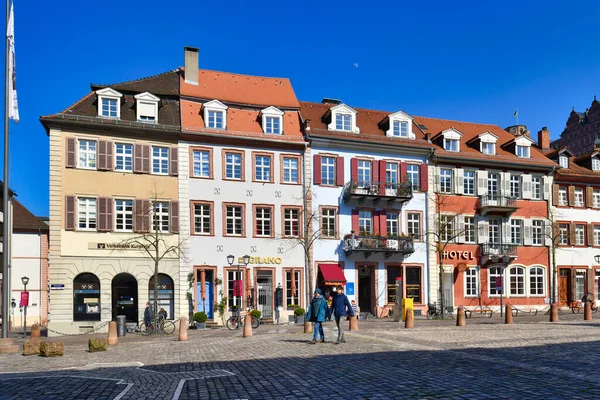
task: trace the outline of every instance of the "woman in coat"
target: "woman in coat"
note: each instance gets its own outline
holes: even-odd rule
[[[314,331],[313,339],[310,343],[315,345],[318,341],[318,337],[320,334],[320,341],[321,343],[325,342],[324,333],[322,323],[326,321],[327,309],[327,302],[323,296],[321,290],[317,288],[315,291],[314,296],[308,309],[306,316],[306,320],[315,323],[313,331]]]

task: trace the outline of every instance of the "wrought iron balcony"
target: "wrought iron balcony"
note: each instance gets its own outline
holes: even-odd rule
[[[344,201],[357,200],[362,204],[368,199],[372,200],[376,205],[381,200],[387,200],[389,204],[397,201],[404,202],[410,200],[413,196],[412,183],[406,183],[377,182],[371,181],[361,181],[351,180],[345,184],[343,194]]]
[[[496,262],[503,262],[507,263],[513,259],[517,258],[518,245],[514,244],[496,243],[486,243],[481,245],[482,265],[489,261]]]
[[[414,252],[414,243],[412,237],[404,237],[392,236],[388,237],[374,236],[363,236],[347,235],[343,240],[343,247],[346,257],[356,252],[363,253],[367,258],[373,253],[384,253],[386,258],[396,254],[409,254]]]
[[[479,202],[479,212],[483,217],[487,214],[503,215],[506,216],[512,214],[517,208],[516,203],[516,199],[511,197],[496,195],[485,195],[480,197]]]

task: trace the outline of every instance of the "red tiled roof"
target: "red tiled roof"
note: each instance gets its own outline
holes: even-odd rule
[[[273,106],[281,108],[299,108],[300,106],[296,97],[290,81],[286,78],[276,78],[246,75],[207,70],[199,70],[198,75],[199,81],[198,85],[186,83],[182,72],[180,79],[180,85],[181,95],[210,100],[217,99],[223,102],[261,106]]]
[[[24,206],[17,200],[14,198],[12,199],[13,213],[13,229],[18,230],[29,230],[36,231],[40,230],[44,231],[48,231],[49,229],[48,225],[42,221],[32,213]]]
[[[584,166],[577,164],[576,161],[580,161],[585,158],[590,156],[589,152],[587,155],[578,157],[573,156],[569,157],[569,168],[557,168],[556,174],[558,181],[562,177],[567,178],[571,177],[578,178],[584,180],[591,181],[600,182],[600,171],[594,171]]]

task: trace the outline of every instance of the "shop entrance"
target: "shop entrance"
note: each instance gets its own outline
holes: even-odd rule
[[[258,292],[258,298],[257,307],[259,311],[261,311],[263,319],[273,319],[273,280],[272,271],[268,271],[258,270],[257,273],[257,279],[256,277]]]
[[[373,286],[374,279],[373,278],[373,269],[369,266],[358,266],[358,306],[361,312],[366,312],[373,313],[373,304],[372,300]]]
[[[138,322],[138,298],[137,281],[133,276],[127,273],[120,273],[113,278],[112,283],[112,316],[113,320],[116,320],[117,315],[126,315],[126,321],[136,323]]]
[[[210,320],[214,319],[214,310],[213,306],[214,300],[214,273],[212,269],[204,269],[197,272],[197,291],[196,295],[197,303],[197,312],[203,311],[207,314],[207,318]]]

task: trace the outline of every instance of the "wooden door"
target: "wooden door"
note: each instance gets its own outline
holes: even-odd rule
[[[558,306],[569,305],[570,293],[570,278],[569,269],[561,269],[560,272],[558,290]]]

